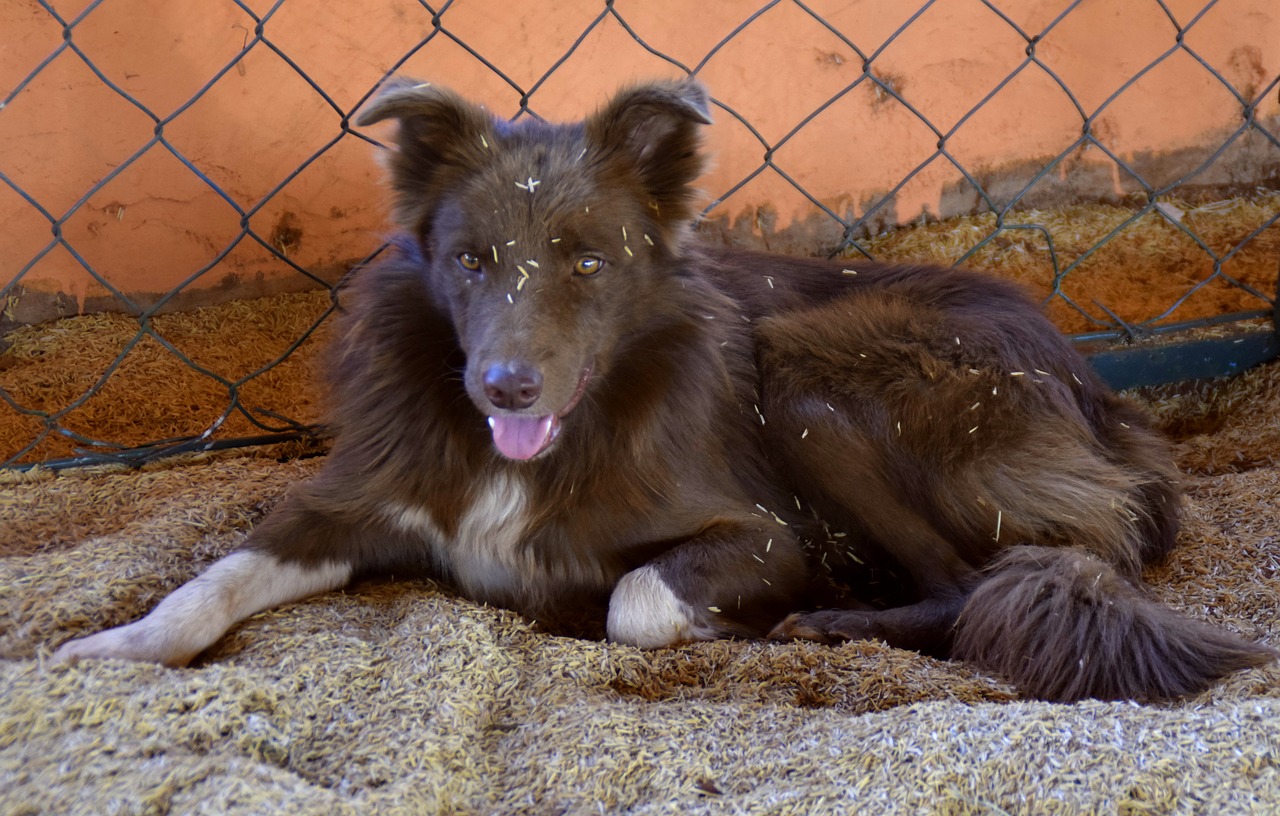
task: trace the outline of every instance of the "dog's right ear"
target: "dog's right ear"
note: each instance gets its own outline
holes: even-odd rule
[[[400,122],[395,142],[398,149],[389,161],[396,198],[394,216],[403,227],[420,236],[425,234],[441,195],[460,173],[482,162],[486,152],[495,141],[495,122],[491,115],[445,88],[398,77],[387,82],[379,94],[355,120],[361,128],[393,117]]]

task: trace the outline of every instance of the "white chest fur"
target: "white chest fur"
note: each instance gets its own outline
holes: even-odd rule
[[[527,568],[527,554],[522,546],[528,531],[528,492],[523,481],[501,472],[490,479],[474,493],[471,505],[461,518],[452,552],[452,569],[461,589],[469,595],[483,597],[508,595],[522,583],[522,574]]]
[[[529,526],[528,490],[523,480],[507,472],[499,472],[477,483],[470,496],[470,504],[460,517],[454,536],[447,536],[426,507],[389,504],[386,511],[389,518],[400,529],[421,537],[430,543],[440,567],[450,575],[464,594],[478,600],[509,601],[526,595],[528,582],[537,578],[529,573],[532,560],[523,547]]]

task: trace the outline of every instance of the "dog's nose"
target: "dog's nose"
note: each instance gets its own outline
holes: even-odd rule
[[[527,363],[516,361],[493,364],[484,372],[483,383],[486,396],[495,407],[508,410],[520,410],[528,407],[538,400],[542,391],[543,381],[540,371]]]

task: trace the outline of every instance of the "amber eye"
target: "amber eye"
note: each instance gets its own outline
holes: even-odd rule
[[[481,265],[481,261],[477,255],[469,252],[464,252],[457,256],[458,263],[465,269],[471,271],[476,271],[480,269]]]
[[[596,274],[601,271],[604,265],[604,261],[598,258],[590,256],[585,256],[578,259],[574,266],[574,270],[575,274],[583,276],[591,276]]]

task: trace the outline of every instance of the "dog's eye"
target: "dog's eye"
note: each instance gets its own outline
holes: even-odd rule
[[[604,265],[604,261],[599,258],[587,256],[578,259],[574,266],[575,275],[588,276],[594,275],[601,271]]]
[[[458,263],[465,269],[471,271],[478,271],[481,266],[481,261],[477,255],[469,252],[464,252],[457,256]]]

